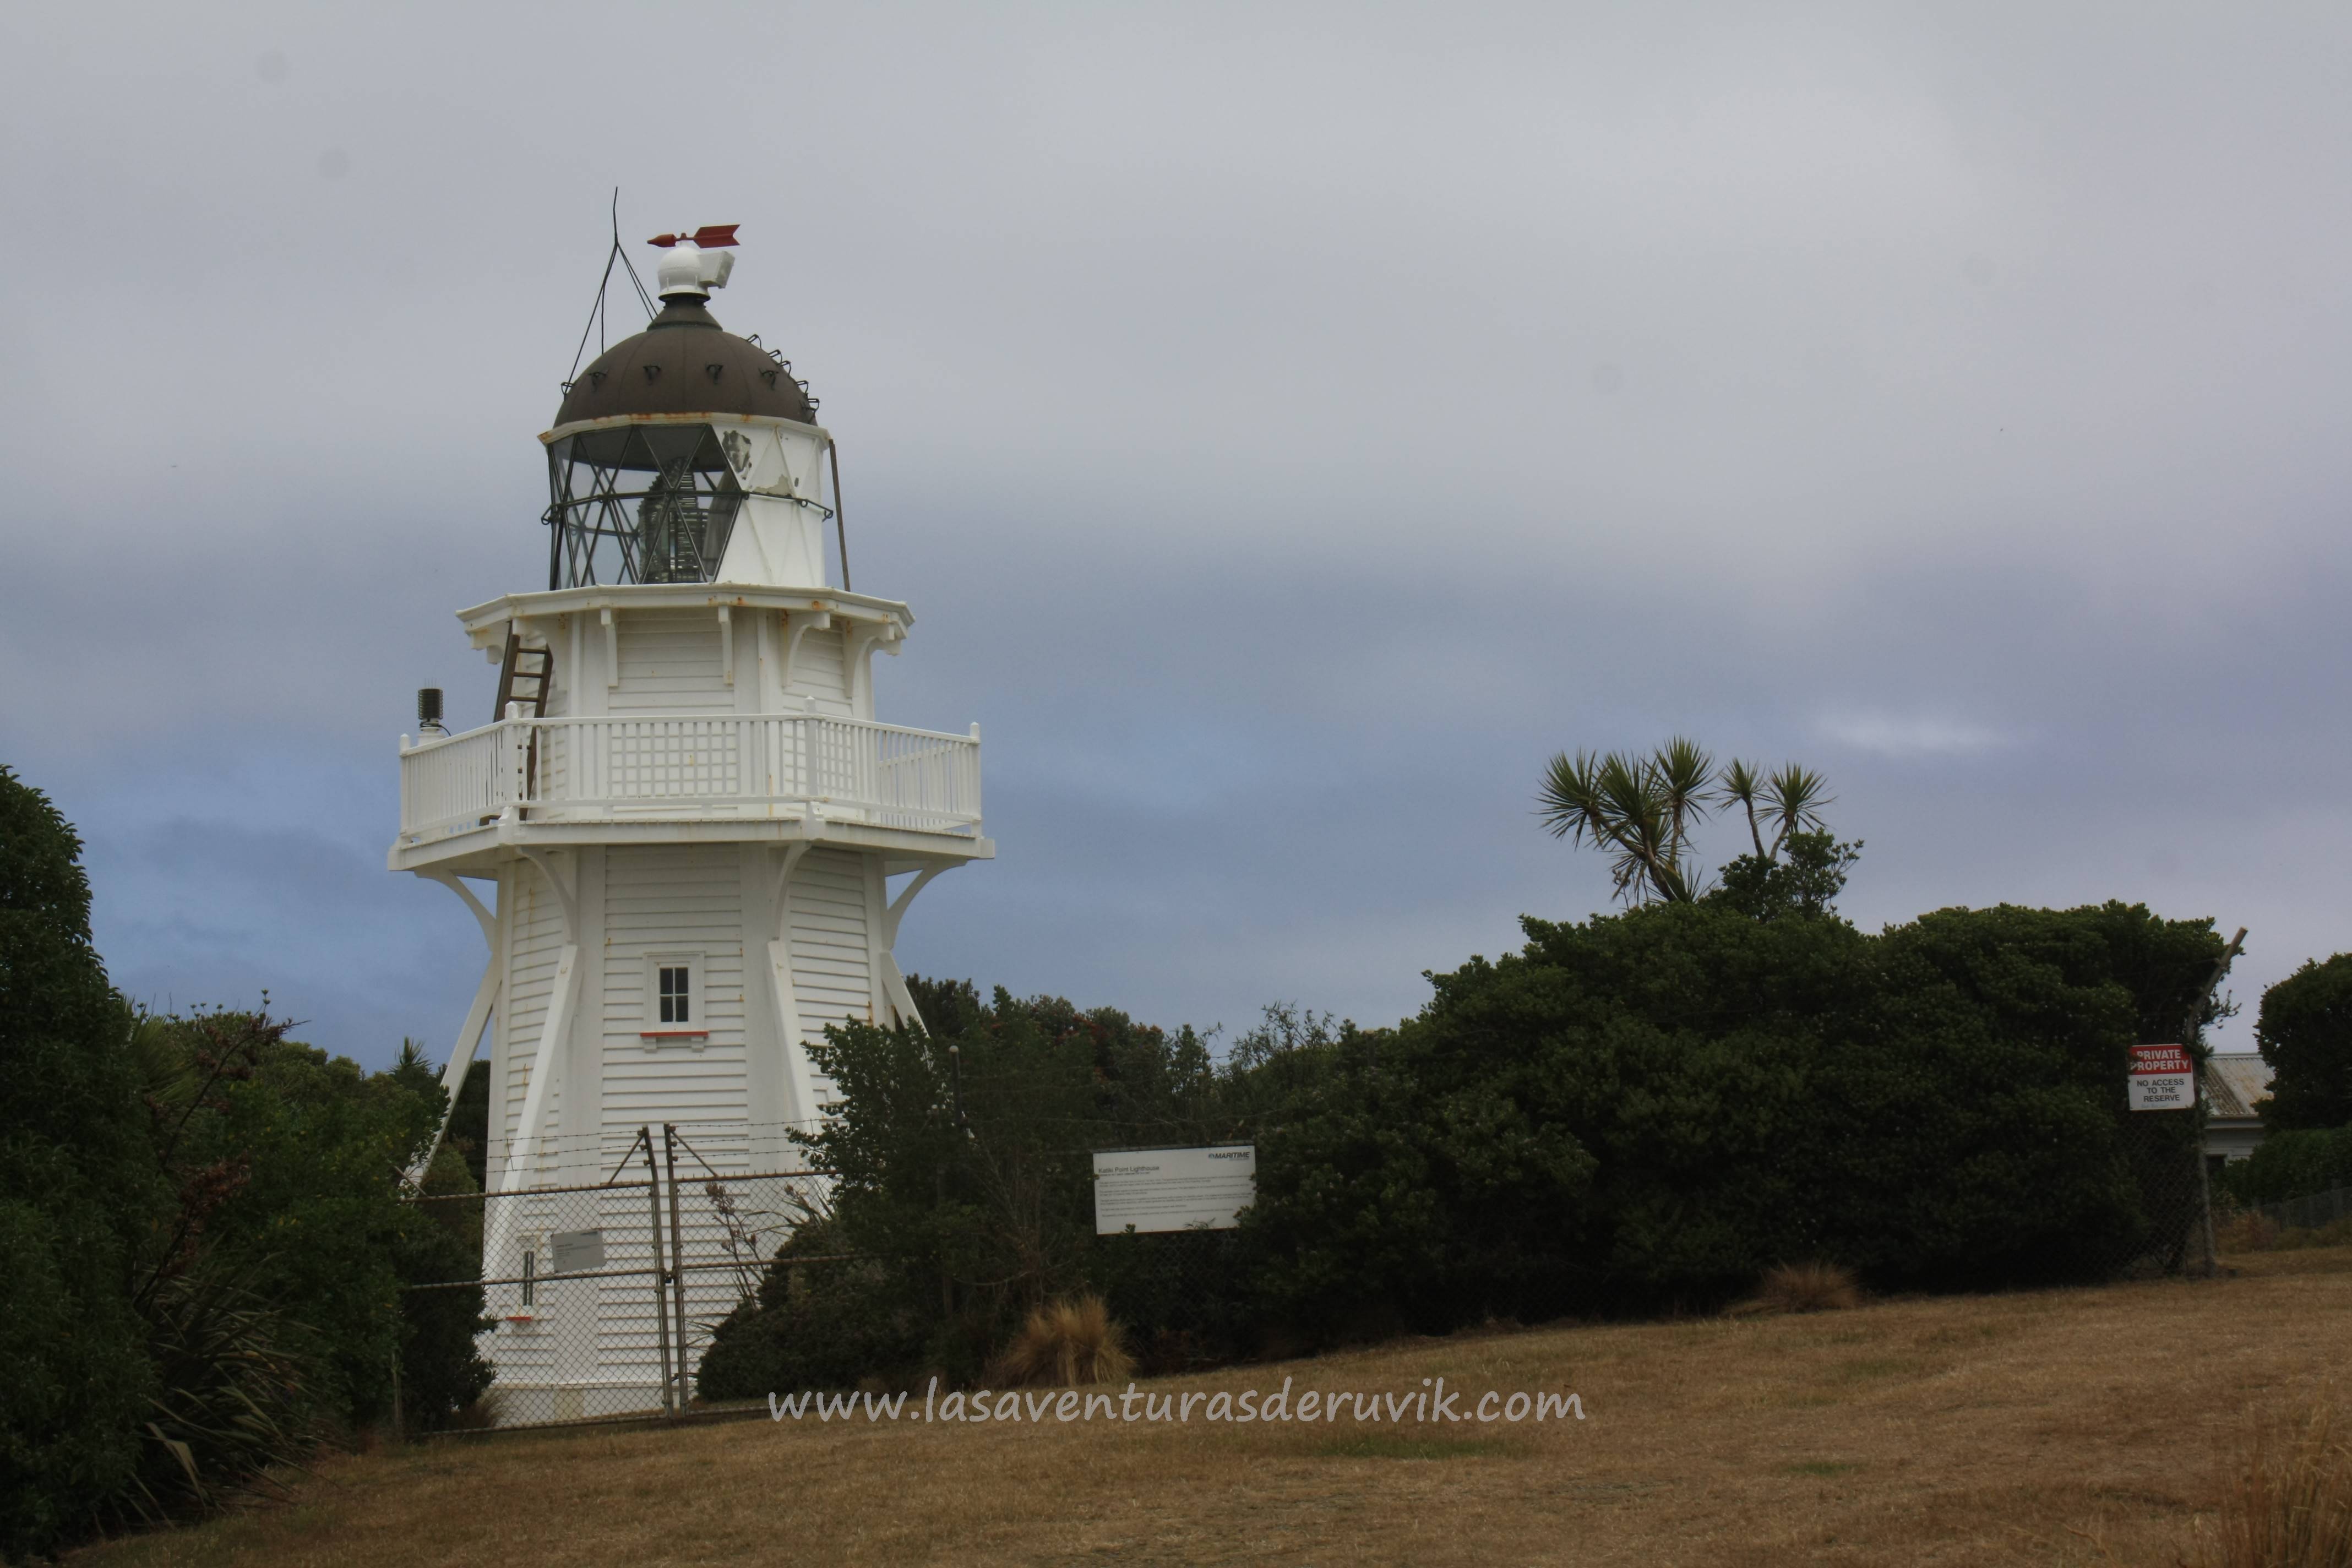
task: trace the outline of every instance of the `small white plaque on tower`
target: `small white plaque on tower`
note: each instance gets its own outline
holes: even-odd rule
[[[1204,1147],[1105,1151],[1093,1153],[1097,1235],[1233,1228],[1238,1226],[1238,1213],[1255,1201],[1255,1146],[1242,1144]]]
[[[553,1233],[551,1239],[551,1272],[561,1275],[601,1270],[604,1265],[604,1236],[601,1228]]]

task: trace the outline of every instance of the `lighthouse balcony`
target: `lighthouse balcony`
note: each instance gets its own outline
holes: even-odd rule
[[[694,823],[722,825],[799,824],[878,830],[898,840],[909,834],[961,840],[940,847],[962,858],[982,853],[979,735],[933,732],[812,712],[678,717],[520,717],[404,747],[401,758],[401,820],[394,861],[439,857],[431,851],[503,828],[542,838],[550,828],[593,829]]]

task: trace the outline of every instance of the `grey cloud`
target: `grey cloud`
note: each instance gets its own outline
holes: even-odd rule
[[[450,616],[543,573],[541,429],[582,325],[617,183],[626,238],[682,223],[742,221],[744,257],[719,313],[791,354],[845,445],[858,587],[910,600],[921,623],[880,687],[892,717],[940,729],[983,723],[998,861],[941,880],[907,923],[908,965],[1230,1025],[1277,995],[1381,1019],[1417,1004],[1420,971],[1512,944],[1520,910],[1573,916],[1606,903],[1601,868],[1543,837],[1527,809],[1536,767],[1555,748],[1646,744],[1673,732],[1832,773],[1840,828],[1870,840],[1848,907],[1867,924],[1947,903],[2126,897],[2254,928],[2239,993],[2351,941],[2328,871],[2352,848],[2345,811],[2342,384],[2352,118],[2335,77],[2352,24],[2336,6],[2153,14],[2141,7],[1655,7],[1608,16],[1548,7],[708,8],[723,55],[640,47],[668,13],[603,3],[545,18],[495,8],[51,7],[16,20],[0,107],[0,171],[26,260],[0,282],[0,755],[54,790],[89,838],[109,960],[126,983],[211,998],[266,984],[364,1055],[453,1032],[478,962],[473,924],[445,893],[377,872],[413,688],[441,684],[461,721],[488,705],[490,674]]]

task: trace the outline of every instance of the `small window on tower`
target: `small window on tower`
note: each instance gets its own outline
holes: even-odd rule
[[[691,1023],[690,967],[681,965],[663,965],[658,968],[658,1022],[667,1025],[683,1025]]]
[[[672,950],[650,952],[644,956],[642,1047],[648,1051],[677,1044],[698,1051],[708,1044],[709,998],[704,995],[706,953]]]

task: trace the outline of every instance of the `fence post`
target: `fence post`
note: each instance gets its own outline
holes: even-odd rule
[[[656,1322],[662,1384],[663,1407],[665,1414],[675,1414],[671,1349],[667,1294],[667,1272],[665,1267],[660,1173],[647,1125],[641,1126],[640,1140],[644,1147],[647,1169],[653,1263],[653,1302]]]
[[[2202,1258],[2196,1272],[2199,1277],[2210,1278],[2218,1272],[2218,1247],[2212,1215],[2210,1173],[2205,1148],[2206,1118],[2202,1084],[2203,1060],[2192,1053],[2194,1095],[2191,1154],[2196,1169],[2197,1232]]]
[[[2188,1015],[2184,1038],[2189,1047],[2192,1068],[2192,1133],[2199,1210],[2197,1224],[2202,1245],[2201,1277],[2210,1278],[2218,1273],[2218,1249],[2211,1208],[2210,1169],[2206,1152],[2207,1116],[2203,1079],[2209,1055],[2202,1046],[2202,1013],[2242,948],[2246,929],[2240,927],[2215,965],[2206,986]]]
[[[674,1124],[664,1124],[664,1144],[669,1192],[670,1217],[670,1241],[672,1257],[671,1285],[674,1321],[677,1326],[677,1353],[675,1372],[676,1406],[681,1409],[688,1396],[690,1371],[687,1363],[686,1305],[683,1275],[685,1247],[675,1157],[677,1141]]]

